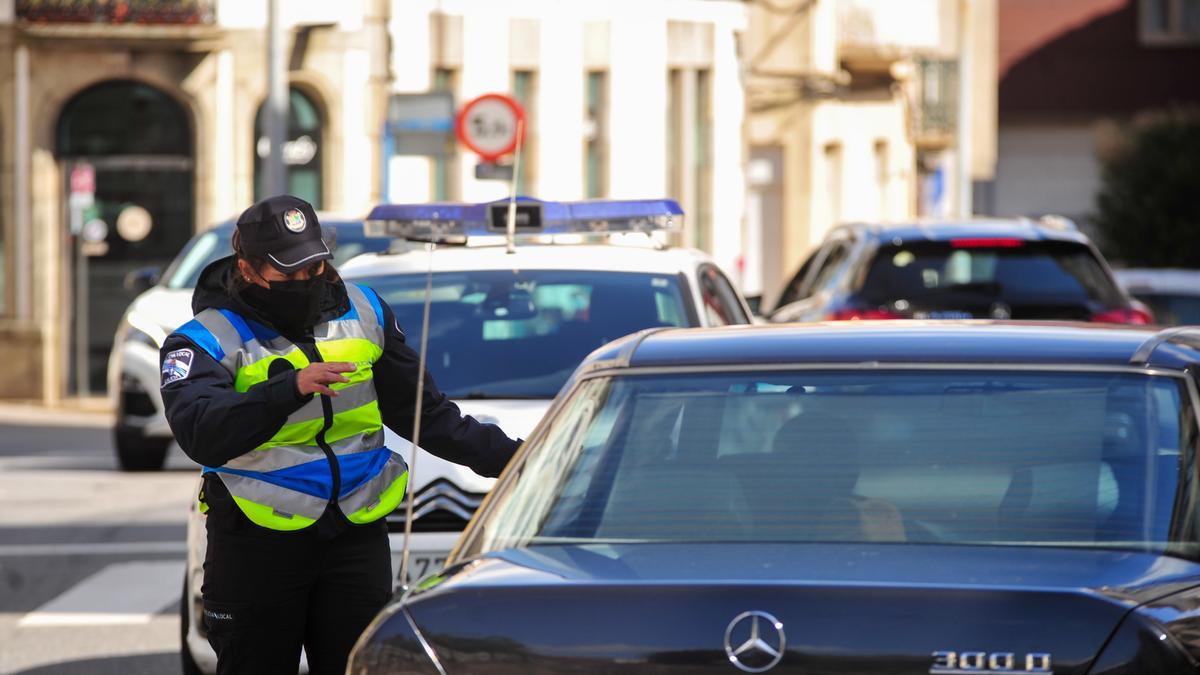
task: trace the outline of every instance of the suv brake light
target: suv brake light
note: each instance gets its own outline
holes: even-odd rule
[[[1154,317],[1150,311],[1137,308],[1120,308],[1102,312],[1092,315],[1091,320],[1093,322],[1121,324],[1144,325],[1154,324]]]
[[[1019,238],[959,238],[950,240],[953,248],[1018,248],[1025,245],[1025,241]]]
[[[829,321],[877,320],[893,320],[903,318],[899,315],[885,310],[875,309],[842,309],[830,313],[825,319]]]

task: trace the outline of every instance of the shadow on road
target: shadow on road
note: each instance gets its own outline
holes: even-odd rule
[[[169,652],[126,656],[119,656],[88,659],[42,666],[14,673],[14,675],[125,675],[177,673],[181,671],[179,652]]]

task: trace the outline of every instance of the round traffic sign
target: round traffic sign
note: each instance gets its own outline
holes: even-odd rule
[[[518,102],[509,96],[493,93],[480,96],[470,101],[461,108],[455,120],[456,135],[462,144],[486,161],[491,162],[515,151],[522,139],[518,138],[518,128],[524,126],[524,111]]]

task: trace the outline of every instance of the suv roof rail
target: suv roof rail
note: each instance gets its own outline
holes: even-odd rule
[[[1079,228],[1074,220],[1065,216],[1054,214],[1045,214],[1036,219],[1036,223],[1044,227],[1060,230],[1078,232]]]
[[[1155,351],[1164,344],[1179,342],[1178,338],[1188,336],[1195,339],[1195,348],[1200,349],[1200,327],[1194,326],[1177,326],[1158,331],[1144,341],[1130,358],[1130,365],[1141,366],[1148,365]]]

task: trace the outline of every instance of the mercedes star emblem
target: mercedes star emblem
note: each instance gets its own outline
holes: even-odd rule
[[[760,673],[769,670],[778,664],[782,658],[785,650],[786,640],[782,623],[772,615],[761,611],[747,611],[735,617],[726,628],[724,643],[725,650],[731,663],[742,671],[750,673]]]

